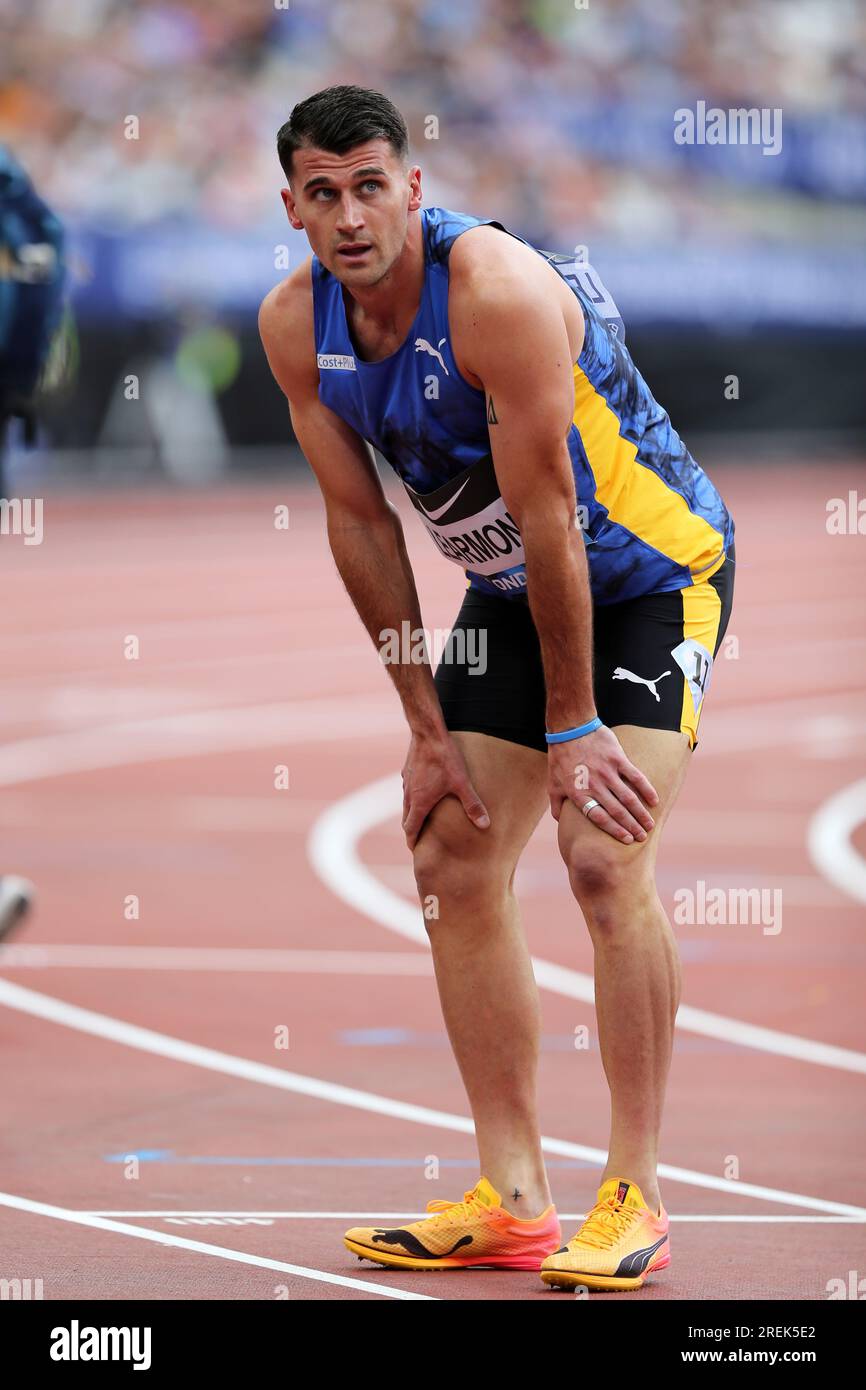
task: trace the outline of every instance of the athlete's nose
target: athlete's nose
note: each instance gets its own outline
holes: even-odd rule
[[[338,219],[336,227],[341,234],[354,235],[363,228],[364,222],[362,206],[347,193],[341,199]]]

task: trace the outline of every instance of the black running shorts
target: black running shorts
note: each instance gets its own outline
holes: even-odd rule
[[[618,604],[599,606],[594,609],[594,692],[598,715],[608,727],[626,724],[685,732],[692,750],[697,746],[697,729],[715,658],[726,631],[732,606],[735,552],[732,544],[723,564],[710,578],[680,590],[649,595]],[[448,729],[476,731],[545,752],[545,685],[539,641],[528,604],[468,589],[434,678]]]

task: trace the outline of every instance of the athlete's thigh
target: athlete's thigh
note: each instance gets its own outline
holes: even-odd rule
[[[623,603],[597,607],[594,613],[594,687],[598,713],[608,726],[633,725],[649,729],[681,731],[687,735],[691,748],[696,749],[698,729],[716,655],[730,618],[733,596],[734,553],[733,544],[723,565],[711,578],[675,591],[649,594]]]
[[[654,824],[645,841],[625,845],[597,827],[571,801],[563,804],[558,829],[558,841],[564,860],[576,868],[603,860],[605,865],[649,873],[654,867],[662,832],[685,779],[692,755],[686,733],[631,725],[617,725],[613,730],[630,761],[645,774],[659,795],[659,803],[651,808]],[[591,792],[585,792],[580,797],[589,799]]]
[[[559,846],[569,862],[581,862],[594,852],[604,855],[607,863],[653,867],[663,826],[678,793],[697,742],[697,732],[713,662],[728,621],[732,604],[734,547],[720,569],[712,578],[681,590],[648,595],[625,603],[597,607],[594,613],[594,688],[598,714],[616,733],[630,759],[650,781],[661,799],[651,810],[655,826],[646,839],[626,846],[595,826],[573,805],[564,805],[559,824]],[[592,787],[587,788],[584,801],[592,797]]]
[[[472,826],[456,798],[446,797],[428,818],[418,844],[429,834],[447,846],[453,845],[461,856],[502,854],[513,865],[545,810],[547,769],[544,716],[545,694],[540,645],[527,605],[470,589],[466,593],[434,678],[446,726],[464,754],[471,780],[491,816],[491,826],[483,831]]]
[[[452,731],[451,735],[463,755],[472,783],[490,815],[490,827],[481,831],[470,822],[460,802],[453,796],[445,797],[427,817],[415,851],[423,855],[434,845],[441,852],[463,859],[481,856],[513,867],[547,807],[547,761],[544,753],[499,738],[472,731]]]

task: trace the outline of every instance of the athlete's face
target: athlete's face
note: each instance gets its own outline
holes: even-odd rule
[[[376,139],[357,146],[343,156],[315,148],[297,149],[293,158],[291,187],[281,191],[291,226],[306,231],[311,248],[327,269],[349,288],[370,286],[382,279],[400,255],[407,238],[408,214],[421,206],[420,168],[404,166],[386,139]]]

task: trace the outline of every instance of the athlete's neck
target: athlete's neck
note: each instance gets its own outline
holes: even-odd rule
[[[421,214],[410,213],[406,239],[400,253],[384,276],[371,286],[343,286],[343,294],[349,326],[359,336],[365,348],[374,348],[378,342],[385,344],[388,340],[405,338],[417,314],[423,291],[425,272],[425,260]]]

